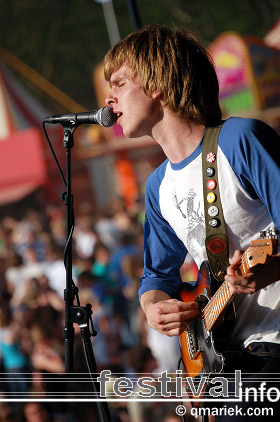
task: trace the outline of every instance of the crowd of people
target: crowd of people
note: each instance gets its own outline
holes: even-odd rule
[[[65,238],[65,210],[63,206],[50,205],[42,209],[22,210],[21,217],[2,216],[0,223],[0,292],[0,352],[1,364],[0,395],[0,422],[60,422],[99,421],[95,405],[92,401],[75,403],[81,393],[92,393],[92,383],[75,381],[65,375],[65,349],[63,333],[65,324],[65,310],[64,291],[66,287],[66,277],[64,260]],[[133,211],[127,209],[123,200],[119,197],[104,209],[97,210],[85,203],[75,211],[75,228],[73,236],[73,281],[78,288],[78,298],[73,302],[82,306],[91,305],[93,326],[97,333],[92,339],[93,351],[98,370],[109,369],[116,376],[147,372],[159,373],[164,371],[175,372],[178,364],[179,352],[178,340],[161,335],[147,326],[144,314],[139,305],[138,290],[143,268],[143,209],[139,204]],[[154,421],[177,421],[173,405],[152,403],[147,406],[137,406],[124,402],[110,403],[112,422],[143,422],[151,420],[151,413]],[[79,325],[74,323],[73,374],[87,374],[88,370]],[[71,400],[61,402],[53,400],[54,396]],[[38,397],[50,401],[39,402],[30,400]],[[186,263],[188,271],[183,276],[189,276],[192,267]],[[146,366],[145,355],[148,361]]]

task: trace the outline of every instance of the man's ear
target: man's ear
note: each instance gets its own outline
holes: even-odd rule
[[[151,95],[152,97],[152,99],[157,100],[155,99],[160,99],[162,92],[159,90],[154,91]]]

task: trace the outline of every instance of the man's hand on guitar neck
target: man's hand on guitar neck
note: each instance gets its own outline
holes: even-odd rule
[[[243,254],[241,250],[236,250],[231,260],[231,265],[227,269],[227,274],[225,277],[225,281],[227,281],[229,285],[230,289],[233,294],[251,294],[271,284],[280,279],[280,256],[272,256],[270,262],[264,265],[257,265],[250,273],[240,276],[236,274],[236,272],[240,266],[241,260]]]
[[[145,293],[141,296],[141,305],[146,315],[149,326],[162,333],[168,336],[176,336],[181,334],[187,327],[191,321],[199,316],[200,312],[198,303],[196,302],[185,303],[176,299],[172,299],[164,292],[157,290],[152,290]]]

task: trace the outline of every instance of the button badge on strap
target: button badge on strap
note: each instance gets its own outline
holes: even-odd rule
[[[214,217],[216,217],[218,215],[219,211],[218,207],[213,205],[208,208],[208,212],[209,216]]]
[[[207,154],[206,157],[206,161],[210,163],[213,163],[214,162],[216,158],[216,154],[213,152],[211,152]]]
[[[207,188],[210,190],[214,190],[216,187],[216,181],[213,179],[209,179],[211,180],[208,180],[207,184]]]
[[[210,191],[207,195],[207,201],[208,203],[212,203],[215,202],[216,198],[216,197],[215,193],[211,192]]]
[[[208,167],[206,170],[206,176],[209,177],[213,177],[215,173],[215,169],[212,167]]]
[[[211,218],[213,219],[210,219],[209,224],[211,227],[218,227],[220,224],[220,220],[215,218]]]

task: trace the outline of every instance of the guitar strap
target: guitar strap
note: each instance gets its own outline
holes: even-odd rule
[[[224,280],[224,276],[229,265],[229,252],[228,239],[226,233],[222,207],[220,198],[218,178],[218,165],[217,161],[218,139],[219,134],[224,121],[222,121],[218,126],[206,128],[202,146],[202,160],[203,182],[204,204],[206,232],[206,239],[205,243],[208,259],[212,273],[215,279],[220,282]]]

